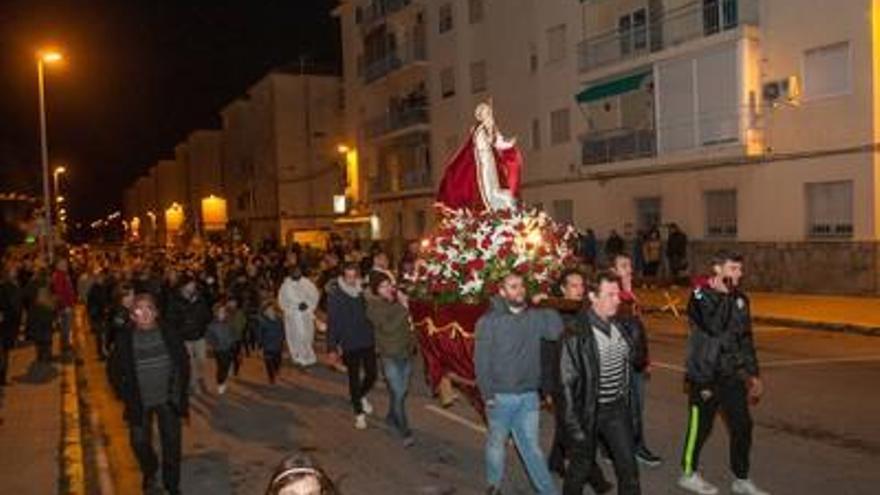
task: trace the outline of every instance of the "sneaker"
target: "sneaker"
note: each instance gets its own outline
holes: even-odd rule
[[[662,458],[656,455],[652,452],[646,447],[641,447],[636,453],[636,459],[641,463],[649,467],[659,467],[662,463]]]
[[[715,495],[719,493],[719,489],[702,478],[702,477],[697,471],[690,475],[682,475],[677,483],[679,487],[688,491],[702,495]]]
[[[769,493],[760,489],[749,479],[737,479],[732,483],[731,492],[735,494],[750,495],[769,495]]]
[[[409,448],[415,445],[415,440],[413,436],[411,435],[407,435],[403,440],[403,447],[405,448]]]
[[[363,412],[368,415],[371,415],[373,412],[373,408],[369,401],[368,401],[366,397],[361,398],[361,404]]]
[[[366,417],[364,414],[360,414],[356,416],[355,423],[355,428],[359,430],[365,430],[367,427],[367,422]]]
[[[217,391],[219,395],[223,395],[225,393],[227,386],[225,383],[220,385],[219,384]]]

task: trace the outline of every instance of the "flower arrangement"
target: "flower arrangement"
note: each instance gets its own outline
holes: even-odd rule
[[[531,294],[548,291],[562,269],[574,263],[573,243],[575,239],[575,232],[572,226],[558,223],[545,213],[536,209],[519,209],[475,212],[468,209],[452,210],[441,206],[438,210],[439,221],[433,232],[422,241],[419,260],[411,280],[411,295],[417,299],[443,304],[459,302],[474,303],[487,299],[494,294],[500,281],[507,273],[514,271],[523,275]]]

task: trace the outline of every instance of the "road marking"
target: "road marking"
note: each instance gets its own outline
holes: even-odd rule
[[[650,365],[653,367],[670,371],[673,371],[681,373],[685,373],[685,368],[679,365],[678,365],[656,361],[651,361]]]
[[[857,356],[834,358],[811,358],[805,359],[775,360],[759,362],[760,367],[764,369],[773,368],[780,368],[815,365],[850,363],[857,363],[880,362],[880,356]],[[655,368],[682,373],[686,371],[683,366],[657,361],[652,361],[651,366]]]
[[[876,362],[880,361],[880,356],[850,356],[852,357],[828,358],[796,359],[792,360],[783,360],[769,361],[761,364],[761,368],[780,368],[797,366],[845,363],[872,362]]]
[[[450,411],[432,404],[425,405],[425,409],[436,414],[470,429],[479,433],[484,434],[488,433],[486,427]]]

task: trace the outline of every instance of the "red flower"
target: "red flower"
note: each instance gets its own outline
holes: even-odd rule
[[[480,271],[484,269],[486,264],[484,260],[478,258],[473,260],[469,261],[467,265],[468,272],[476,272]]]

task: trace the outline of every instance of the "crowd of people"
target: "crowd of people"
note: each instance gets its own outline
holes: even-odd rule
[[[347,375],[354,428],[365,429],[373,409],[369,396],[381,369],[390,394],[386,422],[405,448],[416,443],[406,412],[407,391],[418,350],[409,314],[405,280],[416,264],[417,246],[409,246],[395,269],[378,246],[365,252],[355,243],[325,250],[209,246],[198,250],[80,250],[55,262],[51,270],[33,253],[6,257],[0,288],[0,380],[5,383],[9,351],[25,337],[36,345],[36,364],[51,362],[53,331],[57,326],[65,352],[72,346],[71,320],[76,303],[84,303],[100,359],[106,360],[109,381],[124,407],[132,447],[142,470],[144,493],[180,493],[181,432],[191,394],[225,393],[248,355],[261,355],[268,383],[277,383],[285,353],[293,366],[307,373],[316,363],[315,329],[325,333],[328,363]],[[558,293],[526,296],[526,281],[515,272],[506,275],[476,329],[475,359],[476,379],[485,403],[488,429],[485,451],[487,494],[499,493],[504,471],[507,438],[511,435],[537,493],[557,494],[553,473],[561,477],[564,495],[580,495],[587,484],[598,494],[615,489],[601,468],[601,458],[612,463],[619,494],[640,494],[639,464],[654,468],[664,461],[649,449],[645,433],[645,389],[651,370],[647,332],[633,288],[633,259],[621,250],[607,257],[607,267],[565,270],[558,281]],[[699,456],[719,409],[731,427],[731,469],[735,476],[732,493],[764,495],[749,478],[751,435],[750,405],[760,398],[762,389],[752,340],[748,300],[739,285],[743,261],[736,253],[720,252],[712,261],[709,274],[695,287],[689,306],[690,332],[687,361],[688,419],[679,486],[691,492],[710,495],[719,490],[700,476]],[[270,493],[332,493],[317,469],[300,459],[271,478]],[[538,430],[542,406],[552,410],[556,433],[548,456],[540,448]],[[325,491],[278,491],[285,480]],[[158,422],[161,458],[156,454],[151,433]]]

